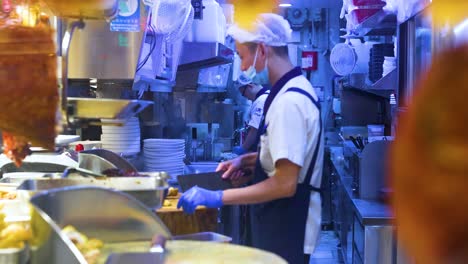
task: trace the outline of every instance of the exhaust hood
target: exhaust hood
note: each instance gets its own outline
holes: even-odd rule
[[[180,58],[180,62],[178,67],[178,71],[182,71],[205,68],[219,65],[223,64],[232,63],[234,56],[234,51],[226,46],[220,43],[216,42],[184,42],[183,44],[182,53]]]

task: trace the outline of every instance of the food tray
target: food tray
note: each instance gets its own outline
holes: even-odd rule
[[[157,209],[161,207],[168,186],[164,178],[153,176],[147,177],[106,177],[102,179],[98,179],[90,177],[76,177],[52,179],[29,179],[22,182],[17,189],[35,192],[40,192],[53,189],[76,186],[91,186],[117,190],[124,192],[132,196],[147,206],[152,209]]]
[[[26,246],[22,248],[14,248],[0,249],[0,263],[9,264],[25,264],[28,262],[29,254],[29,250]]]

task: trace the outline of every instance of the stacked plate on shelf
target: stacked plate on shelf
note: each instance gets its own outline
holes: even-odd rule
[[[103,125],[102,128],[101,142],[103,148],[125,156],[130,156],[138,154],[140,151],[141,144],[140,143],[140,126],[138,118],[134,117],[126,122],[123,126],[119,126]]]
[[[397,66],[396,61],[396,57],[389,57],[385,56],[384,58],[385,58],[383,65],[383,76],[385,76],[394,70]]]
[[[166,171],[174,180],[176,176],[184,174],[184,169],[185,165],[183,161],[185,157],[185,139],[158,139],[154,138],[152,139],[146,139],[143,141],[144,147],[144,165],[146,171]]]
[[[369,79],[373,82],[375,82],[382,78],[384,70],[383,71],[383,66],[385,59],[385,57],[393,57],[394,55],[394,45],[392,44],[374,44],[371,50],[370,50],[369,73]]]

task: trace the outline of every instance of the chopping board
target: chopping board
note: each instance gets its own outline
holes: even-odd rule
[[[222,179],[223,172],[208,172],[210,173],[187,174],[183,175],[179,175],[177,178],[182,191],[186,191],[191,188],[195,186],[210,190],[224,190],[229,189],[233,187],[230,181]]]
[[[215,232],[217,229],[217,223],[218,209],[211,209],[204,207],[200,206],[196,209],[194,214],[187,214],[181,209],[177,209],[177,203],[181,195],[180,193],[176,196],[168,196],[167,200],[171,203],[170,206],[164,206],[157,210],[156,213],[173,235],[182,235],[201,232],[206,232],[210,231]]]

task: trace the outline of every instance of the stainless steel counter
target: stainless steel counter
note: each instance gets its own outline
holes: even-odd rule
[[[392,264],[397,255],[396,245],[395,228],[393,224],[394,217],[389,206],[377,200],[359,198],[354,189],[353,176],[346,171],[342,148],[338,146],[336,147],[329,147],[330,157],[328,163],[331,168],[332,174],[334,181],[334,196],[335,214],[336,218],[334,222],[336,232],[340,241],[340,252],[343,259],[346,264],[358,264],[356,263],[371,264],[375,263],[384,264]]]
[[[353,181],[353,177],[345,172],[343,165],[343,163],[338,160],[332,158],[332,163],[336,172],[337,172],[338,176],[337,178],[340,180],[344,187],[348,196],[352,203],[362,224],[367,225],[389,225],[393,223],[394,217],[389,206],[379,201],[375,200],[364,199],[360,199],[354,194],[352,185]]]

